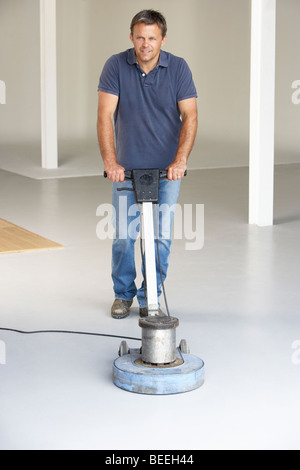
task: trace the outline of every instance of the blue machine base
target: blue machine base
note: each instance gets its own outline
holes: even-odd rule
[[[191,391],[200,387],[204,382],[204,362],[199,358],[190,354],[182,353],[178,347],[177,352],[178,363],[183,361],[183,364],[167,367],[152,367],[146,366],[140,363],[141,354],[139,349],[130,349],[129,354],[126,354],[116,359],[113,365],[113,380],[115,385],[120,388],[127,391],[143,394],[159,395],[176,394]]]

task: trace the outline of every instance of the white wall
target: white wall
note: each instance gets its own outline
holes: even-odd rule
[[[27,142],[38,139],[40,135],[40,80],[39,57],[39,0],[0,0],[0,79],[6,83],[6,105],[0,105],[0,142]]]
[[[97,86],[100,73],[106,59],[112,54],[131,47],[129,36],[129,24],[135,13],[143,8],[156,8],[166,15],[168,23],[168,41],[163,49],[186,58],[192,70],[199,95],[199,129],[196,144],[190,162],[192,168],[248,165],[249,107],[250,48],[250,0],[152,0],[150,4],[139,0],[57,0],[58,107],[60,153],[69,148],[70,155],[79,147],[86,146],[97,152],[96,130]],[[40,140],[39,29],[39,0],[0,0],[0,79],[6,83],[6,105],[0,105],[0,152],[2,142],[27,142]],[[300,0],[277,0],[276,163],[300,162],[299,147],[300,106],[292,103],[292,82],[300,78],[298,65],[300,48],[300,32],[299,28]]]
[[[292,83],[300,79],[300,70],[299,66],[300,50],[300,0],[277,0],[277,41],[276,45],[277,49],[276,60],[276,106],[275,110],[276,114],[275,123],[275,152],[276,162],[300,162],[300,104],[294,104],[292,101],[292,95],[295,91],[292,87]]]

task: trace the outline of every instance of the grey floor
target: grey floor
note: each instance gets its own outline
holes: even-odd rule
[[[247,168],[191,171],[182,186],[180,204],[205,204],[205,236],[203,250],[185,251],[186,240],[175,240],[166,288],[170,310],[181,321],[176,337],[188,339],[192,352],[206,362],[206,378],[204,386],[195,391],[171,396],[147,396],[122,391],[113,385],[111,375],[112,364],[117,355],[120,339],[106,337],[58,334],[23,335],[0,330],[0,344],[5,364],[0,365],[0,449],[300,449],[299,427],[300,355],[293,347],[300,338],[300,249],[300,165],[276,166],[275,205],[275,223],[273,227],[259,228],[247,225],[248,173]],[[56,329],[102,333],[140,337],[136,303],[129,318],[118,322],[110,317],[112,290],[110,278],[110,240],[98,240],[95,230],[100,219],[96,214],[98,205],[110,202],[110,183],[99,176],[60,179],[36,180],[1,170],[0,175],[0,217],[64,245],[63,249],[31,253],[0,255],[0,326],[26,330]],[[131,347],[138,345],[129,341]]]

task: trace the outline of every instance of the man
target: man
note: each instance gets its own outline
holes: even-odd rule
[[[181,180],[187,168],[187,161],[193,146],[197,129],[197,94],[189,67],[183,59],[161,50],[166,42],[167,27],[165,18],[159,12],[152,10],[143,10],[134,17],[131,23],[130,38],[133,44],[133,48],[110,57],[104,67],[100,78],[98,90],[99,95],[97,128],[100,150],[107,176],[113,183],[113,204],[116,216],[115,224],[115,237],[112,250],[112,276],[115,298],[111,311],[113,318],[124,318],[129,315],[129,310],[136,295],[139,303],[141,316],[147,316],[147,307],[143,284],[139,290],[135,286],[136,273],[134,255],[134,246],[138,234],[129,234],[129,227],[136,215],[132,209],[135,203],[133,192],[117,191],[124,186],[124,170],[155,168],[168,169],[168,179],[160,181],[159,194],[160,204],[171,207],[177,204]],[[160,225],[159,251],[163,280],[166,278],[171,246],[171,235],[164,237]],[[161,294],[162,286],[159,269],[157,273],[158,299]],[[170,216],[170,234],[173,220]],[[123,202],[126,193],[126,208]]]

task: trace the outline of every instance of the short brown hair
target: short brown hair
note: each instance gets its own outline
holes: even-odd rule
[[[156,24],[160,27],[162,34],[163,39],[166,35],[167,31],[167,25],[166,20],[162,14],[158,11],[152,10],[143,10],[136,14],[132,20],[130,28],[131,32],[131,34],[133,34],[133,30],[135,25],[139,23],[150,24]]]

